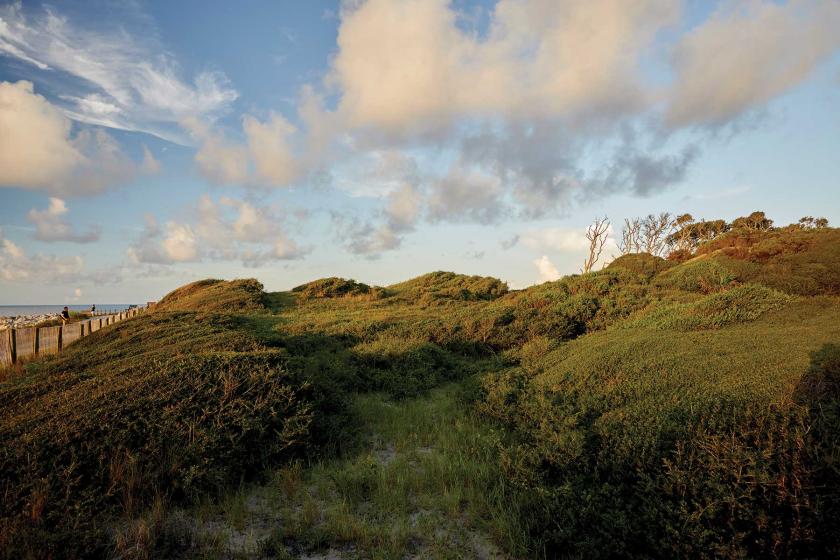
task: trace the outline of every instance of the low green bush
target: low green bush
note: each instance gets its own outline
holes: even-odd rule
[[[370,342],[362,343],[351,348],[359,365],[362,382],[367,389],[385,391],[398,398],[413,396],[438,385],[445,381],[465,374],[465,369],[451,353],[443,349],[436,344],[422,339],[413,339],[387,335]]]
[[[431,303],[437,300],[461,300],[465,301],[478,300],[493,300],[507,293],[508,286],[500,280],[492,277],[470,276],[448,272],[437,271],[388,287],[403,298],[416,301],[422,298],[425,303]]]
[[[263,285],[255,279],[240,279],[229,281],[208,279],[191,283],[174,290],[162,298],[152,309],[156,311],[194,311],[227,313],[246,312],[260,312],[265,310],[265,305]]]
[[[710,294],[690,303],[661,303],[652,306],[638,317],[623,324],[622,328],[628,329],[639,328],[651,328],[661,330],[691,330],[720,328],[730,324],[754,321],[770,310],[778,309],[793,299],[778,291],[756,284],[744,284],[725,291]]]
[[[649,280],[659,273],[674,266],[674,262],[646,253],[633,253],[620,256],[609,263],[605,269],[610,269],[621,268],[642,276]]]
[[[659,286],[693,292],[708,293],[723,290],[738,279],[729,268],[710,258],[704,257],[696,258],[664,271],[655,278],[654,283]]]
[[[377,299],[385,296],[385,291],[381,288],[371,286],[351,280],[335,277],[330,277],[311,282],[295,287],[292,291],[300,297],[305,299],[328,298],[350,297],[357,296],[366,296]]]
[[[84,338],[55,358],[33,364],[28,374],[0,386],[0,473],[0,547],[12,553],[39,550],[45,556],[70,557],[100,553],[109,545],[106,532],[114,515],[135,514],[161,495],[165,501],[190,502],[290,457],[337,445],[349,430],[343,388],[324,374],[332,371],[304,355],[295,357],[259,338],[253,321],[245,316],[158,312],[132,319]]]
[[[824,484],[838,473],[814,474],[836,463],[837,439],[819,445],[815,437],[816,409],[795,403],[798,385],[809,364],[809,351],[840,337],[840,309],[835,302],[800,301],[785,313],[767,314],[749,322],[736,322],[714,331],[616,329],[589,334],[562,345],[518,367],[485,378],[483,399],[478,406],[484,416],[507,428],[510,438],[500,451],[503,468],[512,483],[539,499],[522,523],[549,556],[592,557],[636,556],[669,557],[721,556],[726,557],[824,557],[838,545],[837,530],[827,528],[821,509],[834,499],[835,486]],[[777,300],[779,295],[760,287],[746,287],[735,302],[761,294]],[[832,371],[838,357],[834,354],[820,359],[820,371]],[[823,450],[820,458],[813,458],[815,448]]]

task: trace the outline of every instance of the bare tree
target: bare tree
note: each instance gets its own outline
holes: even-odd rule
[[[642,222],[639,218],[629,219],[625,218],[621,239],[619,243],[619,249],[622,255],[641,252],[641,240]]]
[[[587,228],[586,237],[589,241],[589,257],[584,261],[583,273],[589,273],[597,262],[602,252],[609,235],[608,231],[610,224],[608,219],[605,215],[603,218],[596,218],[592,224]]]
[[[689,214],[683,214],[675,217],[671,223],[671,231],[664,241],[670,250],[683,251],[688,250],[692,244],[692,237],[694,233],[694,229],[695,219]]]
[[[642,247],[643,251],[655,256],[661,256],[667,246],[666,239],[668,231],[672,226],[671,214],[663,212],[658,215],[649,214],[642,223]]]

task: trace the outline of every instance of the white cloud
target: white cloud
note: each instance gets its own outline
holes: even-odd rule
[[[227,141],[224,135],[220,132],[212,130],[209,126],[195,118],[189,117],[181,123],[200,144],[199,149],[195,156],[196,165],[203,176],[208,180],[217,184],[238,184],[243,185],[249,182],[249,163],[247,149],[243,146],[236,145]]]
[[[177,62],[158,43],[154,29],[150,29],[142,16],[134,12],[133,3],[113,7],[121,12],[121,26],[96,27],[96,21],[87,21],[83,27],[48,6],[37,12],[23,10],[19,2],[0,7],[0,53],[30,63],[42,71],[60,71],[76,78],[80,85],[62,82],[62,108],[71,118],[87,123],[128,130],[148,132],[173,141],[184,141],[176,125],[186,116],[215,114],[225,109],[239,96],[222,73],[201,71],[190,84],[181,79]]]
[[[133,263],[166,264],[207,260],[241,260],[245,266],[260,266],[272,261],[300,259],[312,249],[302,246],[290,237],[282,226],[284,216],[270,208],[256,206],[250,202],[224,197],[216,201],[205,195],[199,199],[195,209],[195,221],[184,223],[169,221],[162,230],[153,216],[148,216],[144,234],[128,249],[128,256]]]
[[[140,169],[144,174],[151,175],[159,173],[161,169],[160,163],[154,156],[147,146],[143,145],[143,159],[140,165]]]
[[[49,187],[84,161],[84,157],[70,140],[71,121],[41,96],[34,93],[33,83],[21,81],[16,83],[0,82],[0,183],[28,188],[44,188]]]
[[[700,154],[698,132],[676,136],[668,126],[682,128],[703,121],[722,125],[800,83],[840,42],[837,20],[840,3],[792,0],[784,4],[769,0],[728,3],[682,38],[660,33],[680,22],[683,1],[628,2],[621,0],[501,0],[483,12],[481,30],[449,0],[362,0],[344,4],[338,36],[338,50],[325,81],[326,91],[340,99],[334,111],[319,111],[322,127],[357,152],[348,155],[358,162],[373,152],[425,150],[456,154],[454,168],[470,171],[435,176],[428,165],[412,184],[427,219],[491,223],[511,215],[527,219],[568,211],[574,204],[620,193],[649,197],[682,182]],[[642,68],[652,52],[666,52],[676,45],[676,57],[658,61],[674,67],[673,84],[663,86]],[[355,228],[363,249],[395,245],[384,227],[362,221]],[[376,182],[348,181],[354,190],[375,197],[395,189],[377,189]],[[469,174],[488,179],[477,183],[469,180]],[[371,242],[374,234],[390,243]]]
[[[586,229],[543,228],[530,230],[518,236],[518,242],[542,256],[534,262],[540,272],[540,280],[545,281],[560,278],[560,269],[550,259],[547,253],[559,259],[560,266],[568,273],[580,271],[580,265],[588,254],[590,242],[586,237]],[[599,269],[608,263],[620,253],[615,238],[612,226],[607,229],[608,237],[600,257],[596,264],[595,269]]]
[[[558,280],[561,276],[558,269],[550,260],[548,256],[544,255],[533,261],[539,273],[539,280],[542,282]]]
[[[83,277],[84,262],[81,256],[62,256],[39,254],[29,255],[19,246],[5,237],[0,229],[0,279],[10,282],[24,282],[41,284],[52,284],[75,281]]]
[[[401,187],[389,194],[387,198],[387,202],[384,213],[392,230],[399,231],[408,231],[412,230],[420,215],[422,208],[422,196],[414,186],[409,183],[404,183]]]
[[[242,118],[243,129],[247,142],[241,143],[227,139],[223,131],[216,129],[195,118],[186,118],[182,124],[199,143],[199,149],[195,157],[195,162],[202,175],[211,182],[218,184],[229,184],[241,186],[263,186],[278,187],[287,186],[298,178],[303,171],[289,139],[297,130],[281,115],[273,113],[265,123],[248,114]]]
[[[135,166],[122,152],[114,139],[101,129],[82,129],[74,137],[70,137],[71,121],[46,100],[34,92],[32,82],[20,81],[16,83],[0,82],[0,185],[35,190],[43,190],[59,196],[68,196],[99,193],[115,185],[129,181],[134,176]]]
[[[163,251],[169,262],[185,262],[197,260],[198,255],[197,238],[191,226],[184,224],[178,224],[174,222],[168,222],[166,226],[166,232],[161,244]]]
[[[77,232],[65,221],[64,216],[69,212],[64,200],[50,196],[48,208],[41,210],[31,209],[27,215],[28,220],[36,226],[35,239],[48,242],[65,241],[79,243],[90,243],[100,239],[100,231],[98,227],[92,226],[85,232]]]
[[[840,3],[833,1],[811,0],[790,0],[785,4],[754,0],[749,2],[725,3],[705,22],[681,38],[676,50],[674,63],[676,78],[671,94],[667,117],[672,127],[699,124],[722,125],[753,108],[758,107],[803,81],[817,65],[840,46]]]
[[[680,2],[604,0],[586,2],[549,0],[501,0],[492,11],[486,38],[459,25],[459,15],[447,0],[369,0],[344,11],[338,37],[339,50],[329,82],[342,90],[339,110],[353,127],[376,127],[400,133],[413,128],[425,129],[449,126],[453,118],[469,115],[516,115],[530,117],[549,117],[596,112],[620,113],[640,103],[644,96],[635,71],[641,51],[659,28],[676,22]]]
[[[537,251],[549,251],[566,253],[570,252],[577,253],[586,250],[589,244],[584,231],[580,230],[572,230],[557,228],[547,228],[543,229],[531,230],[519,236],[519,241],[527,247]]]
[[[289,139],[296,131],[295,127],[290,124],[281,114],[273,113],[265,124],[251,116],[246,116],[243,120],[243,128],[247,138],[249,151],[254,163],[256,177],[258,182],[270,185],[287,185],[296,179],[299,174],[297,159],[294,154],[289,143]]]

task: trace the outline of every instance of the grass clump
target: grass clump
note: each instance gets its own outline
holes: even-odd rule
[[[363,427],[359,447],[342,457],[317,463],[303,472],[294,464],[277,472],[268,491],[277,497],[280,522],[263,544],[262,552],[284,558],[318,553],[370,558],[408,558],[498,557],[502,553],[486,534],[513,552],[524,553],[523,536],[516,523],[520,513],[514,509],[525,498],[507,493],[512,489],[505,485],[495,456],[500,435],[485,427],[460,398],[462,384],[447,384],[422,397],[395,402],[381,394],[362,395],[353,400],[353,408]]]
[[[469,371],[470,367],[436,344],[422,339],[411,339],[386,334],[373,341],[361,343],[351,349],[360,367],[360,375],[365,386],[372,390],[385,391],[397,398],[416,395],[455,377],[464,375],[464,370]]]
[[[351,280],[335,277],[317,280],[296,287],[291,291],[299,297],[305,299],[330,298],[366,296],[373,299],[378,299],[385,296],[385,291],[381,288],[371,286]]]
[[[664,271],[674,266],[673,261],[669,261],[660,257],[652,255],[648,253],[632,253],[619,256],[608,264],[607,269],[622,268],[631,272],[641,275],[649,280],[659,273]]]
[[[656,284],[660,286],[690,292],[711,293],[725,289],[739,278],[727,267],[715,260],[703,256],[678,265],[663,272],[655,278]]]
[[[262,284],[254,279],[240,279],[229,281],[209,279],[190,283],[175,290],[164,296],[152,309],[156,311],[196,311],[230,313],[260,312],[265,310],[265,297]]]
[[[730,324],[746,322],[755,320],[770,310],[778,309],[791,301],[790,297],[778,291],[756,284],[744,284],[725,291],[710,294],[690,303],[657,304],[637,318],[622,324],[622,328],[630,329],[641,328],[651,328],[661,330],[692,330],[720,328]]]
[[[388,287],[404,299],[420,300],[429,303],[439,300],[462,300],[466,301],[485,300],[493,300],[507,293],[508,289],[507,285],[497,278],[477,276],[470,276],[447,272],[437,271]]]
[[[108,545],[105,531],[114,515],[132,515],[157,499],[186,503],[215,492],[241,477],[256,476],[269,464],[300,454],[332,437],[341,437],[341,420],[332,425],[325,417],[341,417],[342,407],[336,386],[326,391],[317,376],[309,375],[302,356],[293,361],[285,352],[260,339],[247,318],[227,315],[159,312],[117,325],[85,338],[54,359],[34,364],[26,374],[0,387],[0,398],[5,403],[0,415],[0,543],[9,550],[41,550],[47,555],[73,556],[101,551]]]
[[[785,228],[763,232],[748,232],[734,231],[699,248],[697,253],[706,254],[737,275],[739,280],[759,283],[792,294],[801,295],[840,294],[840,228],[807,229]]]
[[[683,331],[640,327],[593,333],[564,344],[524,369],[517,368],[486,378],[482,412],[510,430],[514,439],[503,447],[501,462],[513,483],[541,498],[526,520],[535,542],[543,541],[550,555],[623,556],[642,550],[653,556],[692,556],[710,553],[726,557],[818,556],[837,543],[837,534],[822,527],[817,504],[826,502],[825,476],[818,473],[830,464],[824,457],[815,468],[811,450],[821,446],[811,429],[816,417],[812,408],[795,402],[811,350],[840,337],[840,306],[833,300],[800,302],[763,314],[755,321],[731,323],[718,330]]]

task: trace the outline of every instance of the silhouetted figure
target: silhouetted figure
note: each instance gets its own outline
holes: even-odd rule
[[[70,318],[69,310],[67,306],[64,306],[64,307],[61,313],[62,324],[66,324],[67,322]]]
[[[91,314],[95,314],[96,308],[95,304],[94,303],[91,307],[90,312]]]

